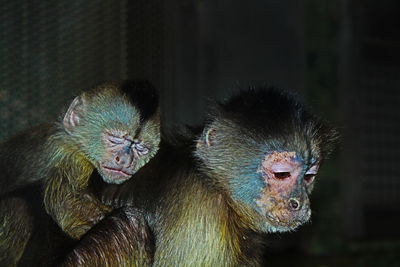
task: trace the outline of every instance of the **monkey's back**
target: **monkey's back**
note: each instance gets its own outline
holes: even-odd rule
[[[43,178],[39,173],[43,170],[46,163],[46,156],[45,144],[50,136],[56,132],[56,128],[55,125],[49,124],[42,124],[26,130],[12,137],[6,141],[0,144],[0,168],[1,172],[0,177],[0,182],[2,185],[0,188],[0,195],[12,191],[21,186],[28,185]]]

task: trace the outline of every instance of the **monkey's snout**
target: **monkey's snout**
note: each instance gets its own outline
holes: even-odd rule
[[[296,211],[300,209],[301,205],[300,201],[298,199],[294,198],[290,198],[289,201],[289,208],[294,211]]]

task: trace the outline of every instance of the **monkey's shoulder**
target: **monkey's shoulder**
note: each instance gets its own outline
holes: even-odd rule
[[[42,124],[23,131],[13,136],[4,142],[0,144],[0,167],[2,170],[2,176],[5,180],[7,176],[16,180],[18,176],[23,174],[30,175],[33,168],[40,169],[38,165],[46,155],[45,145],[49,137],[56,132],[56,126],[51,124]]]
[[[0,151],[7,148],[12,147],[24,147],[37,146],[45,143],[47,139],[57,131],[57,126],[54,124],[48,123],[44,123],[24,130],[9,138],[5,141],[0,144]]]

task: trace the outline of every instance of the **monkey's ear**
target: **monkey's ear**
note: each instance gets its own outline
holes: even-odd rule
[[[197,145],[198,147],[201,146],[211,147],[217,143],[216,137],[216,133],[217,133],[216,129],[212,127],[209,127],[204,130],[201,138],[198,142]]]
[[[64,117],[63,122],[64,129],[71,135],[74,131],[75,127],[79,125],[82,119],[85,110],[86,104],[86,102],[83,96],[77,96],[73,101],[69,107]]]

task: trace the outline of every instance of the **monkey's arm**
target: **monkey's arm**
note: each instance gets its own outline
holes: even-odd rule
[[[135,209],[131,208],[127,208],[115,211],[112,215],[108,216],[91,229],[82,239],[78,245],[67,256],[61,266],[123,266],[142,267],[151,266],[153,261],[154,247],[153,238],[150,230],[144,218],[142,213]]]
[[[103,204],[99,201],[90,193],[86,191],[78,191],[70,184],[64,181],[57,182],[57,179],[53,179],[45,185],[44,202],[47,213],[51,216],[65,233],[74,239],[78,239],[90,229],[94,225],[104,218],[107,213],[111,211],[111,208]]]

